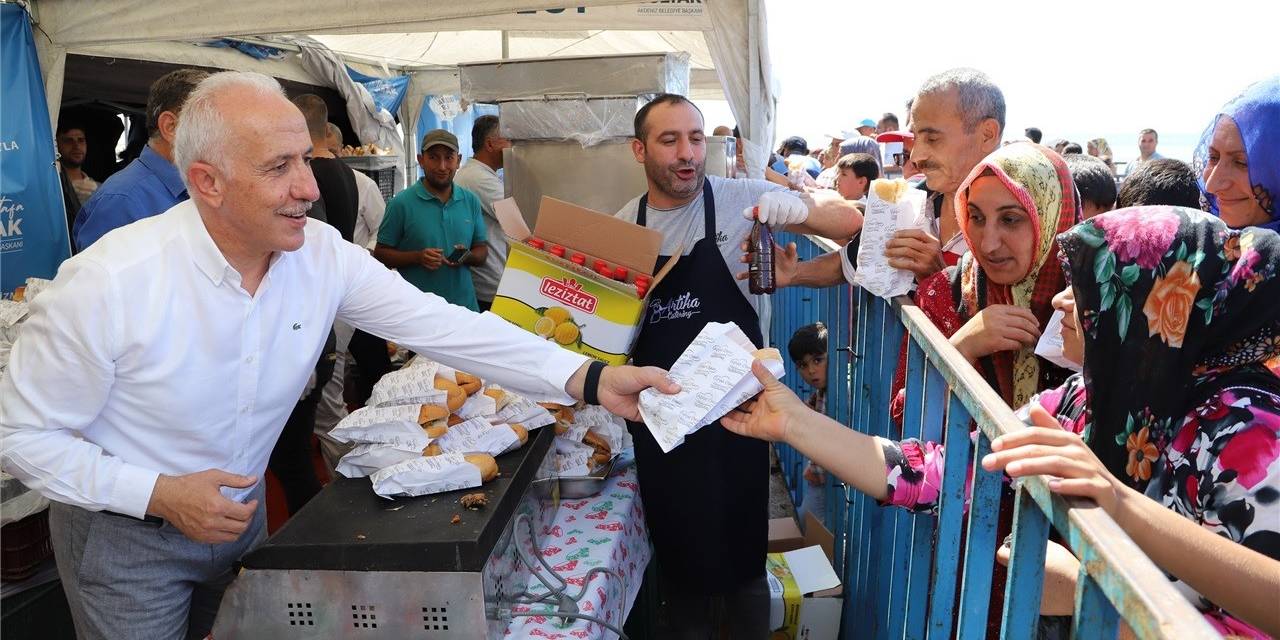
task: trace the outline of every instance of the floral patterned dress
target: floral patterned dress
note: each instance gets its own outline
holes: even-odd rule
[[[1221,536],[1280,561],[1280,278],[1280,235],[1263,229],[1231,230],[1204,212],[1170,207],[1143,207],[1112,212],[1089,220],[1059,237],[1074,289],[1085,342],[1085,372],[1070,377],[1063,386],[1033,397],[1067,429],[1080,434],[1112,473],[1157,502]],[[919,512],[936,508],[946,454],[943,445],[912,440],[895,442],[881,439],[889,477],[886,503]],[[1224,636],[1267,637],[1262,632],[1235,618],[1171,575],[1170,579]],[[1026,406],[1018,414],[1028,421]]]

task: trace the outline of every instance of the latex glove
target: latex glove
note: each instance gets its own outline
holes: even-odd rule
[[[771,191],[763,194],[758,201],[757,206],[744,209],[743,216],[750,220],[758,220],[763,223],[778,226],[783,226],[802,223],[807,220],[809,213],[808,207],[802,199],[790,193],[782,191]]]

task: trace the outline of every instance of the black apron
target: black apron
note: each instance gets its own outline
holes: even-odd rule
[[[730,433],[717,421],[697,431],[669,453],[663,453],[644,423],[628,422],[634,440],[641,498],[660,570],[670,579],[695,593],[720,594],[734,591],[746,582],[763,576],[767,544],[769,458],[767,442]],[[716,218],[712,188],[708,180],[703,187],[705,234],[652,291],[649,310],[632,353],[634,365],[669,368],[708,322],[735,322],[756,346],[763,345],[758,316],[742,292],[716,244]],[[647,225],[647,193],[640,201],[636,224]],[[683,311],[665,316],[654,310],[664,303]],[[659,256],[658,269],[672,257]],[[683,298],[683,304],[670,304]]]

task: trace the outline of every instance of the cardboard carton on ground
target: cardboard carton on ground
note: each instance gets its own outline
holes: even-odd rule
[[[804,538],[794,519],[790,517],[776,518],[768,520],[768,553],[778,553],[795,550],[804,547]]]
[[[841,584],[832,566],[830,556],[833,537],[811,514],[806,514],[806,532],[798,548],[773,553],[774,539],[770,540],[770,551],[766,560],[766,575],[770,589],[770,626],[774,632],[771,638],[794,640],[835,640],[839,633],[842,609]],[[778,547],[786,546],[779,541]]]
[[[492,312],[529,331],[566,348],[610,364],[624,364],[635,341],[648,299],[639,297],[633,283],[638,274],[651,278],[650,293],[678,260],[673,257],[656,275],[654,271],[663,237],[659,232],[550,197],[543,197],[534,231],[530,231],[513,199],[494,202],[495,214],[510,242],[508,260],[491,308]],[[599,275],[591,269],[596,259],[604,259],[610,266],[625,266],[630,274],[626,283]],[[524,243],[532,236],[544,240],[547,250],[557,244],[567,249],[564,259]],[[586,266],[578,266],[569,259],[575,252],[586,255]]]

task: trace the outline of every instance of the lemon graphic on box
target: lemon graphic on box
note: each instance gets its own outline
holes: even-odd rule
[[[568,309],[558,306],[536,309],[541,317],[534,323],[533,330],[535,334],[546,339],[550,339],[564,346],[581,346],[581,326],[575,323],[571,313]]]

